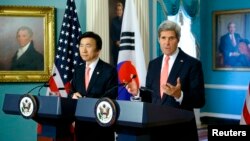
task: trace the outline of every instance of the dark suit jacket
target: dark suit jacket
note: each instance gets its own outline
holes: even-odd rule
[[[198,108],[202,107],[205,103],[204,84],[203,74],[201,62],[185,53],[179,48],[179,52],[174,63],[170,73],[168,77],[168,83],[173,84],[171,85],[176,85],[177,78],[180,77],[181,85],[181,89],[183,93],[183,99],[180,105],[172,96],[164,95],[162,99],[160,96],[160,75],[162,63],[163,55],[153,60],[149,63],[147,75],[146,80],[146,87],[154,91],[151,93],[152,99],[152,103],[169,106],[177,108],[185,109],[186,110],[193,111],[193,108]],[[198,140],[198,138],[195,120],[194,118],[190,123],[181,124],[179,125],[175,125],[169,129],[171,131],[168,136],[175,134],[171,132],[176,132],[183,135],[178,136],[182,139]],[[182,129],[177,128],[178,126]],[[176,128],[176,131],[174,129],[172,128]],[[176,138],[177,136],[172,136]]]
[[[117,96],[117,92],[118,92],[117,88],[110,92],[105,94],[104,96],[105,92],[113,88],[118,85],[118,78],[116,69],[110,65],[101,60],[99,60],[93,73],[87,90],[85,88],[85,63],[84,63],[77,68],[76,68],[72,81],[72,92],[78,92],[83,96],[95,98],[108,97],[114,100]],[[93,123],[78,121],[76,121],[76,128],[75,128],[77,140],[104,140],[113,141],[114,139],[114,129],[112,128],[107,128],[99,126],[97,123]],[[71,96],[72,98],[72,93]]]
[[[229,54],[231,52],[238,52],[238,47],[239,41],[241,38],[239,34],[238,33],[234,33],[234,35],[236,42],[236,47],[233,46],[232,43],[230,36],[230,34],[228,33],[224,35],[220,38],[219,52],[222,53],[224,60],[224,65],[227,65],[234,66],[235,63],[237,63],[237,57],[230,57]]]
[[[122,23],[122,18],[120,18],[116,16],[117,17],[115,17],[111,20],[110,33],[111,38],[112,42],[112,46],[111,48],[113,60],[113,64],[115,65],[117,64],[118,56],[119,49],[116,44],[116,42],[120,40],[121,29]]]
[[[14,57],[12,58],[11,69],[12,70],[43,70],[44,68],[44,59],[43,55],[36,51],[34,47],[33,43],[32,41],[25,53],[18,59],[16,59],[17,57],[17,51]]]

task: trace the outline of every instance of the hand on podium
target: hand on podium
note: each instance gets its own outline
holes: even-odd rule
[[[138,96],[139,89],[136,83],[135,79],[132,79],[128,84],[127,82],[126,88],[129,93],[133,95],[131,96]]]
[[[81,94],[78,92],[77,92],[73,94],[72,99],[77,99],[82,98]]]
[[[133,79],[129,82],[126,82],[127,85],[126,86],[127,91],[133,96],[130,97],[130,101],[139,101],[140,102],[142,100],[139,93],[140,93],[139,90],[138,86],[135,79]]]

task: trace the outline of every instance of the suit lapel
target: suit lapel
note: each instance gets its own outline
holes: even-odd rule
[[[178,73],[179,73],[185,60],[183,54],[182,50],[180,49],[179,48],[179,53],[174,63],[168,78],[168,83],[170,83],[174,85],[176,85],[176,81],[178,77]]]
[[[176,82],[180,71],[185,60],[185,58],[182,50],[180,49],[179,48],[179,52],[174,63],[170,72],[168,78],[167,82],[173,84],[171,85],[176,85]],[[170,96],[164,95],[162,99],[162,103],[164,103],[164,101]]]
[[[157,65],[156,68],[152,68],[155,69],[156,73],[153,74],[157,76],[155,76],[156,81],[155,82],[157,87],[158,85],[157,90],[157,95],[158,93],[157,98],[158,96],[161,100],[160,89],[160,84],[161,70],[162,63],[163,55],[157,60],[159,62],[155,64]]]
[[[95,68],[91,77],[87,91],[88,94],[94,85],[95,83],[95,82],[98,78],[100,74],[101,71],[100,71],[102,68],[102,64],[101,60],[99,60]]]

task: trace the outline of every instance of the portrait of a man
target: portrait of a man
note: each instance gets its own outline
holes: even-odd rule
[[[236,32],[236,27],[235,23],[231,22],[229,22],[227,27],[228,31],[228,32],[224,34],[224,35],[220,37],[219,51],[221,54],[223,58],[223,62],[221,62],[222,65],[231,67],[236,66],[237,61],[238,57],[240,54],[238,50],[238,48],[239,40],[241,39],[241,35],[240,34]]]
[[[0,28],[1,33],[0,38],[0,71],[38,71],[44,71],[45,67],[45,51],[44,42],[45,38],[44,33],[44,22],[42,18],[38,17],[0,17],[0,20],[2,24]]]
[[[243,11],[239,10],[234,10],[236,11],[220,11],[214,12],[213,16],[214,20],[213,30],[214,34],[214,59],[213,65],[214,69],[219,70],[249,70],[249,66],[248,63],[246,63],[250,54],[247,50],[250,50],[249,42],[250,36],[248,23],[250,23],[250,12]]]
[[[50,77],[54,62],[55,50],[55,9],[54,7],[40,6],[42,7],[26,6],[0,6],[1,9],[0,14],[0,24],[1,22],[0,31],[0,82],[47,82]]]
[[[42,54],[37,51],[34,47],[33,38],[33,33],[32,29],[26,26],[22,26],[17,30],[16,37],[18,44],[18,49],[14,56],[13,57],[11,62],[11,66],[10,70],[43,70],[44,68],[44,59]]]

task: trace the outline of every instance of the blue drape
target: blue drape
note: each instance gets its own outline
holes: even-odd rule
[[[182,4],[185,10],[190,17],[196,17],[194,16],[198,13],[199,5],[199,1],[197,0],[164,0],[165,6],[166,4],[167,10],[169,15],[176,15],[178,13],[180,6],[180,4]]]

